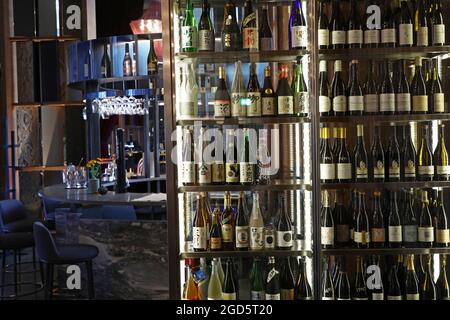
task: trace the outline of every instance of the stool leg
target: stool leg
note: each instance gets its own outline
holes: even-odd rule
[[[32,251],[33,267],[36,272],[36,255],[35,246],[34,248],[33,246]]]
[[[45,286],[45,299],[47,300],[51,300],[53,296],[53,277],[54,265],[52,264],[48,264],[46,265],[47,269],[47,272]]]
[[[5,283],[6,269],[6,258],[7,252],[8,251],[4,250],[2,252],[2,285],[1,294],[2,298],[4,295],[4,291],[5,287],[3,287],[7,284]]]
[[[40,260],[39,264],[41,281],[41,283],[44,287],[45,285],[45,281],[44,266],[44,262],[43,264]]]
[[[89,300],[90,300],[94,299],[95,295],[94,281],[93,274],[93,270],[92,261],[87,261],[89,262],[86,262],[87,271],[88,283],[88,296]]]
[[[17,250],[14,250],[14,258],[13,256],[14,262],[14,286],[15,294],[17,297],[18,289],[18,269],[17,271],[18,263],[17,265],[18,259],[18,254]]]

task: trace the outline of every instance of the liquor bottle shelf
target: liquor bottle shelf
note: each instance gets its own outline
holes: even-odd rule
[[[101,87],[106,85],[122,83],[129,82],[133,82],[148,81],[152,79],[156,79],[157,76],[151,75],[143,75],[141,76],[118,77],[103,78],[93,79],[88,79],[71,83],[69,86],[74,89],[82,90],[89,84],[95,84]],[[109,88],[105,88],[105,90],[112,90]]]
[[[309,50],[280,50],[276,51],[259,51],[255,52],[241,51],[217,52],[200,52],[192,53],[184,52],[175,54],[175,56],[178,60],[197,59],[197,63],[211,64],[216,63],[233,63],[239,60],[245,63],[248,62],[295,62],[298,56],[303,56],[309,54]]]
[[[362,256],[369,255],[388,255],[411,254],[417,255],[432,254],[450,254],[450,248],[371,248],[367,249],[361,248],[341,248],[337,249],[322,249],[321,251],[323,255],[328,256],[351,255],[358,255]]]
[[[201,252],[184,252],[180,253],[180,260],[186,259],[205,258],[223,258],[232,257],[237,258],[266,257],[271,256],[278,257],[295,256],[299,256],[312,257],[313,253],[309,250],[263,250],[259,251],[221,251],[213,252],[209,251]]]
[[[417,181],[413,182],[364,182],[334,183],[322,183],[321,186],[322,189],[334,190],[341,189],[364,189],[377,190],[384,189],[397,190],[405,188],[418,188],[422,189],[433,188],[450,188],[450,181]]]
[[[369,114],[357,116],[325,116],[320,118],[321,123],[345,123],[372,122],[384,123],[395,122],[423,122],[437,120],[446,121],[450,121],[450,113],[437,113],[433,114],[416,114],[382,115],[378,114],[372,115]]]
[[[211,117],[204,118],[200,117],[196,118],[183,119],[177,120],[177,124],[182,126],[189,125],[193,125],[197,122],[201,122],[203,126],[204,125],[253,125],[276,124],[288,124],[307,123],[311,122],[311,119],[306,117],[288,117],[282,116],[276,117],[266,117],[232,118],[209,118]]]
[[[34,108],[47,107],[59,108],[70,107],[80,107],[85,105],[83,102],[79,101],[59,101],[57,102],[21,102],[13,103],[14,108],[15,107]]]
[[[273,180],[270,184],[250,185],[218,185],[196,186],[187,186],[179,187],[178,190],[179,193],[192,192],[223,192],[228,191],[232,192],[247,191],[263,191],[267,190],[274,191],[297,190],[306,190],[311,191],[312,189],[311,185],[306,183],[302,180]]]
[[[259,6],[273,3],[290,5],[292,2],[292,0],[257,0],[259,1],[254,1],[253,6]],[[228,2],[225,0],[209,0],[210,6],[213,7],[223,7]],[[202,0],[193,0],[192,2],[194,7],[201,7],[202,3]],[[234,1],[237,6],[243,6],[244,4],[244,0],[238,0]],[[186,3],[186,0],[181,0],[180,2],[180,6],[184,8]]]
[[[364,60],[379,60],[390,59],[394,60],[403,59],[413,59],[417,57],[428,57],[428,58],[445,55],[450,53],[450,46],[425,47],[407,47],[385,48],[371,48],[349,49],[350,48],[342,49],[323,49],[319,50],[319,60],[344,60],[346,61],[355,59]]]
[[[50,42],[55,41],[62,42],[79,41],[80,39],[79,37],[67,36],[47,36],[49,37],[44,36],[40,37],[32,36],[28,37],[24,36],[13,36],[15,37],[10,37],[10,41],[13,42],[37,42],[35,43],[44,42]]]

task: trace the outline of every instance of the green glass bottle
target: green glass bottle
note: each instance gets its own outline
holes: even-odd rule
[[[294,78],[292,82],[292,89],[294,96],[294,114],[298,116],[307,117],[310,112],[309,103],[309,99],[308,90],[303,74],[303,67],[302,63],[301,58],[299,58],[296,65],[295,69]]]
[[[182,52],[197,52],[198,46],[198,39],[197,22],[194,14],[194,10],[192,0],[186,0],[186,8],[184,20],[182,24],[181,31],[181,46]]]
[[[261,263],[261,259],[258,257],[256,257],[253,262],[250,279],[251,284],[250,289],[251,290],[250,295],[251,300],[265,300],[264,280]]]

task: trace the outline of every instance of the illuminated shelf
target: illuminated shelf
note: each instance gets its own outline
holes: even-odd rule
[[[203,252],[184,252],[180,253],[180,259],[210,258],[224,258],[231,257],[236,258],[259,257],[265,257],[272,256],[276,257],[297,256],[301,256],[312,257],[312,251],[304,250],[262,250],[260,251],[225,251],[213,252],[209,251]]]
[[[84,103],[79,101],[68,102],[62,101],[58,101],[60,102],[31,102],[17,103],[13,103],[13,106],[18,107],[32,107],[30,108],[49,107],[61,108],[68,107],[80,107],[85,105]]]
[[[321,186],[322,189],[336,190],[337,189],[370,189],[374,190],[387,189],[396,190],[406,188],[406,189],[413,188],[427,189],[428,188],[450,188],[450,181],[417,181],[415,182],[364,182],[356,183],[358,182],[342,183],[322,183]]]
[[[351,255],[358,255],[362,256],[367,255],[388,255],[411,254],[417,255],[432,254],[450,254],[450,248],[371,248],[367,249],[349,248],[341,248],[337,249],[321,249],[322,254],[328,256]]]
[[[257,7],[263,5],[272,3],[290,5],[292,4],[292,0],[259,0],[252,3],[254,7]],[[224,7],[227,2],[227,0],[209,0],[210,6],[213,7]],[[195,8],[196,7],[201,7],[202,3],[202,0],[193,0],[192,2]],[[243,0],[236,0],[234,1],[237,6],[243,6],[245,1]],[[180,6],[185,7],[186,0],[181,0],[180,2]]]
[[[276,124],[286,124],[307,123],[311,122],[311,118],[301,117],[292,117],[276,116],[274,117],[262,117],[234,118],[201,118],[203,117],[176,120],[178,125],[193,125],[197,122],[201,122],[203,126],[204,125],[215,125],[213,124],[222,125],[253,125]]]
[[[31,166],[29,167],[21,167],[17,168],[18,171],[23,172],[29,172],[27,173],[34,172],[61,172],[65,170],[65,166]]]
[[[445,121],[450,121],[450,113],[437,113],[435,114],[417,114],[395,115],[381,115],[377,114],[373,115],[349,116],[329,116],[321,117],[320,120],[323,123],[327,123],[340,122],[347,123],[354,122],[352,123],[361,122],[383,122],[387,123],[392,122],[422,122],[438,120]]]
[[[37,37],[33,37],[18,36],[14,37],[10,37],[10,41],[13,42],[47,42],[56,41],[60,42],[77,41],[82,40],[78,37],[68,36],[51,36],[45,37],[47,36]]]

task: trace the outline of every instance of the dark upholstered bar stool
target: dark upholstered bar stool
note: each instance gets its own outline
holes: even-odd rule
[[[17,200],[5,200],[0,202],[0,211],[3,224],[3,231],[7,233],[18,232],[33,232],[33,223],[37,220],[29,215],[27,210],[21,202]]]
[[[57,265],[72,265],[85,263],[87,268],[88,290],[88,295],[89,299],[93,299],[95,295],[92,262],[92,260],[96,258],[98,254],[98,248],[90,245],[76,245],[56,246],[53,238],[49,230],[40,222],[34,222],[34,237],[39,259],[41,263],[41,269],[43,263],[46,267],[45,286],[45,299],[52,299],[53,284],[54,266]]]

